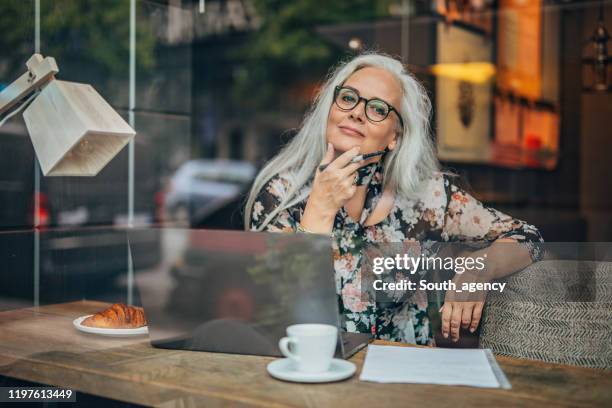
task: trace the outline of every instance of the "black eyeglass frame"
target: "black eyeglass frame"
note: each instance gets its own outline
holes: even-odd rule
[[[385,101],[379,98],[374,98],[368,99],[361,96],[357,90],[351,87],[345,86],[336,86],[334,93],[334,102],[338,108],[344,111],[350,111],[356,108],[362,100],[365,102],[365,107],[367,108],[367,105],[369,102],[374,100],[382,102],[387,105],[389,109],[385,117],[379,121],[372,119],[368,116],[367,109],[364,110],[365,115],[370,121],[378,123],[384,121],[388,117],[390,112],[394,112],[397,116],[400,122],[401,127],[404,128],[404,123],[402,118],[398,110],[392,105]],[[349,109],[345,109],[338,104],[337,99],[338,95],[342,89],[347,89],[352,91],[356,94],[358,99],[354,106]]]

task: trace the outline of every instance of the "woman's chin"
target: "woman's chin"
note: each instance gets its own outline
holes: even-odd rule
[[[342,137],[344,138],[333,139],[330,141],[333,145],[336,152],[343,152],[347,151],[356,146],[361,146],[363,142],[363,138],[358,139],[353,137],[348,138]]]

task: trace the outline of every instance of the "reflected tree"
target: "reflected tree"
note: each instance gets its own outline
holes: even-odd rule
[[[102,3],[94,0],[49,0],[40,2],[41,26],[41,52],[56,58],[61,70],[64,59],[77,60],[84,65],[94,66],[103,76],[127,72],[129,61],[129,26],[130,2],[122,0],[107,0]],[[18,0],[7,0],[0,3],[0,25],[2,32],[0,39],[0,48],[3,52],[0,68],[0,75],[14,75],[23,71],[25,67],[25,61],[34,51],[34,32],[35,26],[33,2]],[[140,69],[150,69],[154,64],[154,52],[155,40],[151,29],[147,23],[138,23],[137,34],[136,60]]]
[[[316,26],[359,21],[366,21],[389,16],[390,6],[398,2],[391,0],[372,1],[368,0],[339,0],[323,3],[317,0],[297,0],[293,1],[273,0],[255,0],[254,5],[262,26],[244,44],[233,52],[246,59],[245,68],[236,76],[233,95],[241,104],[246,100],[255,107],[269,106],[277,101],[279,91],[305,83],[317,83],[328,70],[342,58],[346,51],[326,41],[315,33]],[[313,95],[307,95],[308,99]]]

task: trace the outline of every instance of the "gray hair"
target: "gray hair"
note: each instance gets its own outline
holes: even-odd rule
[[[256,197],[269,180],[281,173],[290,173],[290,186],[277,207],[265,217],[259,228],[260,231],[282,211],[299,203],[307,198],[309,191],[302,188],[310,179],[325,155],[327,148],[326,132],[329,112],[333,102],[335,87],[342,84],[357,70],[367,67],[376,67],[386,70],[396,77],[402,88],[402,102],[399,110],[405,125],[403,130],[399,131],[395,148],[386,154],[384,165],[384,189],[389,188],[401,197],[408,199],[414,196],[421,188],[424,182],[430,179],[440,169],[431,138],[430,130],[431,102],[424,87],[406,70],[401,62],[389,56],[378,53],[364,53],[336,67],[331,73],[317,95],[310,109],[307,113],[297,134],[277,155],[266,164],[255,179],[245,207],[245,229],[250,230],[251,215]]]

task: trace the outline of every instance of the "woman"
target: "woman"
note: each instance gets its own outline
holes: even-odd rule
[[[431,344],[432,337],[426,312],[427,301],[382,306],[361,300],[360,262],[367,244],[429,240],[440,241],[485,241],[493,244],[486,251],[501,253],[502,241],[529,243],[543,240],[536,228],[483,205],[451,182],[450,178],[440,172],[429,132],[431,105],[424,88],[406,71],[400,62],[387,56],[372,53],[358,56],[335,70],[320,91],[295,138],[263,168],[256,179],[246,205],[245,222],[248,230],[332,234],[337,289],[341,299],[344,326],[349,331],[370,332],[380,339]],[[442,335],[457,342],[460,326],[474,331],[479,323],[483,302],[456,302],[447,297],[442,309]],[[490,278],[499,278],[529,265],[537,254],[533,246],[523,245],[513,253],[511,262],[487,266]],[[384,150],[383,154],[354,164],[350,160],[357,155]]]

